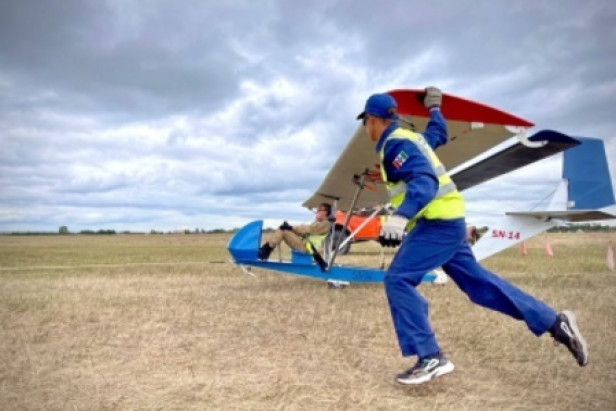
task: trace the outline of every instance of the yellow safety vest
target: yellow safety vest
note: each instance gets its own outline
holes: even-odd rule
[[[311,235],[307,237],[306,236],[305,247],[308,252],[313,253],[313,249],[312,246],[316,247],[316,251],[320,250],[322,247],[323,242],[327,236],[327,234],[322,234],[324,235]]]
[[[447,173],[445,168],[430,146],[422,135],[403,128],[397,128],[389,135],[383,144],[380,151],[381,169],[381,176],[386,185],[391,205],[397,209],[402,203],[405,197],[407,186],[403,180],[395,183],[389,182],[385,171],[384,158],[384,152],[387,141],[391,139],[405,139],[410,140],[429,161],[438,179],[439,186],[435,197],[422,209],[413,217],[406,229],[411,229],[416,220],[420,218],[433,219],[452,219],[464,217],[464,202],[463,198],[456,188],[455,184]]]

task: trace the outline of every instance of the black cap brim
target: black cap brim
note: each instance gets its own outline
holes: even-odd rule
[[[361,113],[357,116],[356,120],[357,119],[358,120],[362,119],[366,116],[366,112],[365,111]]]

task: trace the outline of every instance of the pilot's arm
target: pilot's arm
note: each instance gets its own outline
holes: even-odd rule
[[[425,139],[432,148],[434,150],[441,145],[446,144],[448,140],[446,122],[440,110],[442,103],[442,94],[441,90],[435,87],[427,87],[425,90],[424,104],[430,113],[430,117],[423,135]]]
[[[301,225],[293,226],[293,232],[299,235],[318,235],[327,234],[329,231],[331,222],[327,221],[316,221],[311,224],[307,225]]]
[[[445,120],[439,108],[434,108],[430,110],[430,117],[423,135],[425,139],[434,151],[438,147],[447,143],[448,140],[446,124]]]

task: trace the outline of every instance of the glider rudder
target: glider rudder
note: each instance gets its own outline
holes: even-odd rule
[[[577,210],[595,210],[615,204],[614,194],[606,155],[603,141],[596,138],[574,137],[582,142],[580,145],[564,152],[563,171],[563,176],[568,182],[568,209]]]

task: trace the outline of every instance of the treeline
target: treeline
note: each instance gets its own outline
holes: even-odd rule
[[[612,226],[597,224],[592,224],[589,223],[585,224],[578,224],[562,226],[556,226],[549,229],[548,232],[555,233],[580,232],[578,231],[587,232],[612,232],[616,231],[616,226]]]
[[[70,231],[67,226],[61,226],[57,232],[48,232],[42,231],[38,232],[34,231],[14,232],[0,233],[6,235],[32,236],[45,235],[115,235],[119,234],[126,235],[138,235],[153,234],[157,235],[172,234],[185,234],[189,235],[200,234],[231,234],[237,232],[237,228],[228,230],[220,228],[209,230],[199,228],[192,230],[187,229],[171,231],[161,231],[152,229],[149,233],[138,231],[131,231],[127,230],[118,232],[112,229],[88,230],[88,229],[75,232]]]
[[[220,228],[210,230],[200,229],[191,230],[188,229],[176,231],[169,231],[165,232],[163,231],[151,230],[149,234],[219,234],[234,233],[238,231],[238,228],[230,229],[228,230]]]

